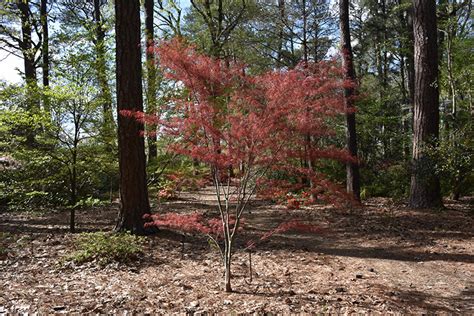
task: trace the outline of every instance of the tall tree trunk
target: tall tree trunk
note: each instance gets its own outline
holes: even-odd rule
[[[41,0],[40,7],[40,15],[42,30],[42,72],[43,88],[48,89],[49,87],[49,76],[50,66],[49,43],[49,36],[48,19],[47,4],[47,0]],[[50,104],[48,96],[44,96],[43,100],[44,104],[43,105],[45,110],[48,112],[50,111]]]
[[[351,43],[349,23],[349,0],[340,0],[339,5],[340,30],[341,34],[341,44],[343,59],[343,63],[345,70],[345,78],[354,82],[356,78],[353,61],[353,57]],[[357,158],[357,144],[356,123],[354,109],[354,102],[353,98],[355,93],[354,87],[350,87],[344,89],[345,105],[347,112],[346,117],[346,137],[347,147],[351,155],[355,158]],[[358,164],[355,162],[351,162],[346,164],[346,174],[347,178],[346,182],[347,188],[347,192],[352,194],[356,200],[360,200],[360,177]]]
[[[403,152],[403,157],[408,160],[410,154],[409,151],[409,143],[408,138],[406,138],[410,131],[409,127],[409,123],[407,119],[407,109],[410,105],[409,101],[408,92],[406,88],[406,80],[405,71],[406,73],[405,57],[403,53],[400,56],[400,75],[402,95],[403,101],[400,105],[401,120],[401,124],[403,132],[404,137],[402,142]],[[403,46],[402,49],[403,51]]]
[[[112,93],[107,78],[107,72],[105,38],[105,34],[104,25],[101,14],[101,7],[100,0],[94,0],[94,10],[95,38],[96,66],[97,78],[100,90],[103,115],[102,122],[102,133],[105,143],[110,145],[113,141],[115,133],[115,130],[112,111]]]
[[[341,45],[343,58],[343,62],[345,70],[345,78],[355,82],[356,78],[352,53],[351,40],[351,36],[349,26],[349,0],[339,0],[339,22],[341,33]],[[354,101],[353,99],[355,91],[354,87],[344,89],[344,100],[347,111],[350,111],[346,115],[346,135],[347,147],[351,155],[355,158],[357,158],[357,142],[356,125],[354,109]],[[352,194],[356,200],[360,200],[360,182],[359,167],[356,162],[349,162],[346,164],[347,182],[347,192]]]
[[[32,35],[32,31],[31,27],[32,23],[31,18],[31,13],[29,7],[29,0],[18,0],[18,7],[20,12],[22,39],[20,46],[23,55],[24,63],[24,71],[25,79],[27,86],[29,90],[28,94],[29,98],[28,103],[29,110],[35,111],[39,109],[39,103],[36,97],[37,82],[37,78],[35,61],[35,57],[33,48]]]
[[[306,0],[302,0],[302,5],[303,25],[303,39],[302,43],[303,49],[303,60],[306,65],[308,62],[308,51],[307,32],[307,17],[308,19],[306,4]]]
[[[28,0],[18,0],[18,8],[20,13],[22,40],[20,42],[20,47],[23,55],[24,67],[24,74],[27,91],[26,102],[28,111],[32,114],[37,113],[40,109],[40,104],[38,94],[37,78],[35,60],[35,55],[33,47],[31,22],[31,14]],[[36,146],[35,133],[33,127],[29,127],[25,132],[27,146],[32,147]]]
[[[70,232],[73,233],[75,232],[75,209],[77,201],[77,146],[77,142],[75,139],[72,155],[72,165],[71,167],[72,169],[70,177],[70,185],[71,189],[70,196],[70,204],[71,208],[70,213]]]
[[[285,24],[285,0],[278,0],[278,9],[279,13],[278,28],[278,42],[277,63],[277,67],[280,68],[284,66],[283,55],[284,46],[285,42],[284,36]]]
[[[146,48],[147,83],[148,84],[147,95],[147,114],[156,114],[157,106],[156,98],[157,84],[157,69],[155,63],[155,55],[153,51],[154,43],[154,0],[145,0],[144,4],[146,17],[145,24]],[[157,139],[156,134],[156,127],[153,131],[150,127],[151,134],[148,137],[148,160],[149,162],[157,157],[157,148],[156,143]]]
[[[143,220],[143,215],[150,211],[146,181],[146,172],[145,168],[146,162],[144,140],[140,134],[144,128],[143,124],[132,118],[121,115],[121,110],[132,110],[143,111],[141,50],[140,45],[140,0],[115,0],[116,24],[115,28],[116,34],[116,66],[117,88],[118,130],[121,208],[116,230],[121,231],[130,231],[137,234],[144,233]]]
[[[81,115],[77,111],[77,103],[74,102],[73,107],[74,110],[72,114],[74,121],[74,130],[73,145],[71,149],[71,153],[72,155],[71,160],[71,164],[69,168],[70,174],[70,207],[71,205],[70,214],[70,232],[73,233],[75,232],[75,209],[77,201],[77,167],[78,149],[81,126]]]
[[[415,74],[414,51],[413,23],[413,6],[410,6],[407,10],[407,19],[406,23],[407,35],[407,48],[408,46],[407,55],[407,74],[408,84],[409,100],[411,116],[411,120],[410,125],[413,134],[414,105],[415,81]]]
[[[449,5],[449,0],[447,4],[445,0],[439,0],[437,5],[438,9],[439,19],[438,17],[437,25],[439,25],[441,29],[438,33],[438,59],[441,64],[443,60],[444,50],[445,34],[442,29],[446,24],[448,19],[447,6],[448,3]]]
[[[409,140],[407,136],[410,132],[410,126],[409,121],[407,118],[410,113],[411,103],[409,94],[409,90],[407,76],[407,66],[406,62],[407,54],[407,50],[409,47],[413,47],[413,43],[409,44],[406,40],[400,42],[400,72],[401,88],[403,100],[401,103],[400,111],[401,113],[401,123],[404,135],[403,140],[403,157],[408,161],[410,156],[409,145]],[[398,17],[401,28],[400,29],[400,37],[403,38],[406,33],[406,29],[407,20],[404,15],[404,11],[400,11]],[[402,0],[398,0],[398,6],[402,5]]]
[[[308,28],[308,15],[306,3],[306,0],[302,0],[302,7],[303,23],[302,34],[303,62],[305,67],[307,67],[309,62],[308,57],[308,42],[307,38]],[[310,155],[312,148],[313,142],[310,133],[305,135],[306,153],[303,167],[310,169],[308,170],[313,170],[313,165],[312,158]],[[313,191],[314,185],[313,181],[311,177],[308,178],[304,177],[303,179],[303,183],[307,183],[310,187],[312,193]],[[309,115],[309,107],[306,110]]]
[[[381,0],[379,5],[380,9],[380,17],[383,22],[381,26],[381,43],[379,43],[379,57],[378,74],[380,85],[379,92],[379,98],[384,117],[389,117],[393,115],[392,110],[387,104],[386,96],[388,89],[388,66],[387,43],[387,23],[386,2],[385,0]],[[391,135],[390,131],[391,127],[388,120],[383,120],[381,128],[384,160],[392,156],[390,150],[390,139]]]
[[[456,5],[453,5],[453,8],[447,14],[445,25],[445,32],[440,32],[440,34],[443,34],[445,39],[446,44],[444,50],[446,53],[446,68],[449,86],[451,101],[451,110],[447,109],[447,115],[452,117],[453,124],[451,125],[455,125],[457,110],[457,92],[456,81],[454,77],[454,65],[453,59],[454,45],[454,41],[456,37],[458,24],[456,23],[457,9]],[[447,124],[448,128],[447,133],[449,134],[451,127],[454,127]],[[439,64],[442,64],[441,59]],[[442,57],[440,54],[440,58]]]
[[[314,54],[314,61],[315,63],[319,62],[320,58],[319,57],[319,37],[318,33],[319,25],[318,26],[317,24],[313,26],[314,30],[313,48]]]
[[[439,106],[438,73],[437,29],[436,12],[436,0],[413,0],[414,17],[413,21],[414,43],[415,78],[414,113],[413,162],[409,206],[415,208],[426,208],[442,206],[439,180],[433,169],[434,163],[430,158],[427,151],[430,146],[436,146],[439,135]]]

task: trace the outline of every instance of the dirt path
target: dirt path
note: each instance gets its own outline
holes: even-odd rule
[[[60,264],[61,259],[70,251],[74,237],[67,232],[68,213],[50,213],[46,215],[19,213],[0,213],[0,232],[10,232],[6,239],[8,254],[0,259],[0,314],[15,312],[68,313],[117,313],[128,311],[156,314],[234,312],[238,313],[271,312],[275,313],[372,312],[474,314],[474,239],[472,205],[467,201],[460,203],[447,203],[448,209],[442,212],[428,211],[416,211],[387,205],[387,200],[375,200],[368,201],[362,209],[350,211],[319,206],[296,211],[303,217],[324,229],[320,235],[290,234],[279,235],[259,246],[252,258],[253,281],[249,280],[248,254],[237,250],[233,264],[235,293],[227,294],[220,290],[221,268],[217,255],[202,238],[191,238],[185,246],[185,256],[181,257],[179,238],[171,233],[162,231],[156,236],[147,237],[146,254],[142,260],[132,265],[112,265],[102,268],[92,263],[78,266]],[[255,235],[276,226],[285,212],[281,206],[256,203],[247,217],[248,228],[240,243]],[[214,213],[212,191],[206,190],[198,194],[182,194],[179,200],[156,206],[162,211],[170,210],[184,212],[196,210]],[[81,211],[77,217],[81,231],[108,230],[113,227],[116,208]]]

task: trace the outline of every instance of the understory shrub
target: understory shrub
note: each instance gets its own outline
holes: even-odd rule
[[[371,169],[367,168],[363,168],[364,175],[362,182],[361,198],[363,199],[371,197],[389,197],[396,200],[400,200],[407,197],[408,195],[410,183],[410,167],[408,162],[403,164],[396,164],[379,166]]]
[[[137,260],[143,252],[144,237],[137,236],[126,233],[120,233],[118,234],[106,232],[94,232],[92,233],[82,233],[76,238],[75,250],[71,255],[67,257],[66,261],[71,261],[80,264],[85,262],[96,261],[100,264],[103,265],[113,262],[127,262]]]

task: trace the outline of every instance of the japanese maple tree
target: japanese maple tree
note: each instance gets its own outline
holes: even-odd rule
[[[159,64],[168,78],[177,82],[188,92],[187,97],[171,100],[178,115],[166,120],[140,113],[124,112],[123,115],[133,115],[149,124],[162,124],[162,132],[175,137],[176,141],[170,148],[175,152],[196,159],[210,166],[213,182],[218,203],[220,244],[224,270],[225,291],[231,291],[231,265],[235,239],[239,231],[244,211],[268,172],[277,170],[306,177],[311,181],[310,192],[319,199],[331,202],[350,199],[344,191],[317,172],[316,162],[321,159],[334,159],[345,161],[352,159],[345,150],[334,148],[319,148],[317,140],[334,134],[330,124],[332,118],[345,112],[342,96],[343,85],[351,84],[341,79],[341,69],[334,61],[301,65],[292,70],[276,71],[257,76],[246,75],[244,65],[229,65],[221,61],[200,54],[180,40],[173,40],[156,48]],[[195,215],[186,217],[154,217],[155,225],[199,231],[205,233],[216,230],[202,221],[202,217]],[[277,226],[276,233],[294,227],[307,227],[293,222]],[[304,167],[296,162],[305,159],[314,163]]]

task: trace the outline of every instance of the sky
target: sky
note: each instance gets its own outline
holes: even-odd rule
[[[0,81],[6,81],[10,83],[17,83],[21,82],[22,78],[19,71],[23,69],[23,61],[19,58],[10,54],[9,56],[5,51],[0,50]],[[186,8],[190,6],[190,0],[179,0],[180,4],[182,8]],[[328,55],[334,55],[336,49],[332,48]]]
[[[22,78],[19,71],[23,69],[23,61],[19,58],[10,54],[10,55],[4,51],[0,49],[0,81],[6,81],[10,83],[17,83],[21,82]],[[190,0],[179,0],[180,4],[182,8],[186,8],[190,6]]]
[[[21,77],[18,69],[23,69],[23,63],[22,59],[12,55],[8,55],[5,51],[0,50],[0,81],[6,81],[12,83],[17,83],[21,81]]]

